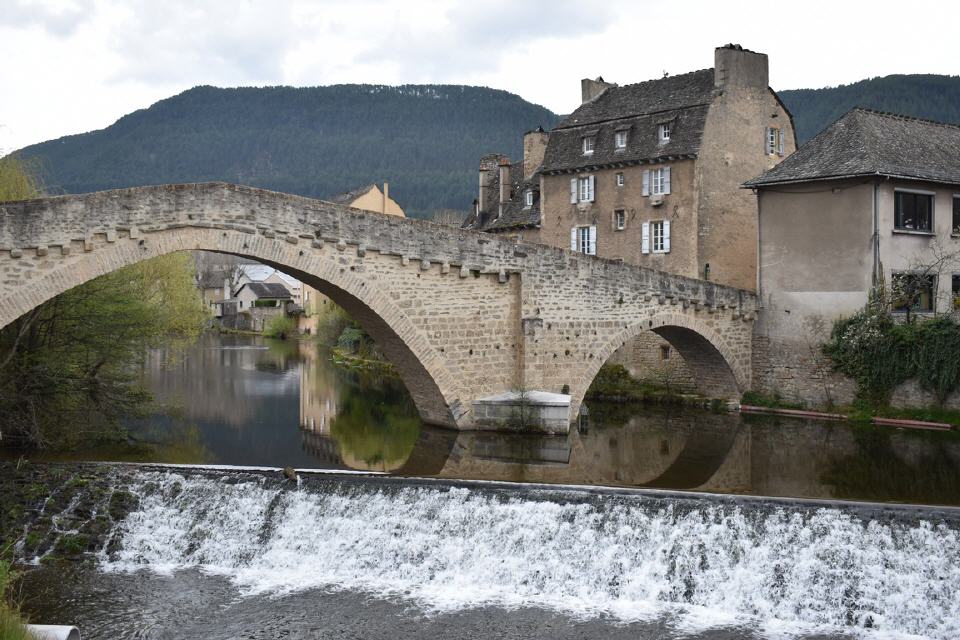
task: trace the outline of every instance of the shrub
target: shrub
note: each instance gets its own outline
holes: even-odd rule
[[[296,324],[293,319],[285,315],[276,315],[269,319],[264,329],[264,335],[268,337],[284,339],[295,332],[296,328]]]

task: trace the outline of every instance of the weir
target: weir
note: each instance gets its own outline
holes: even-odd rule
[[[357,592],[408,601],[424,611],[442,614],[484,606],[548,609],[581,619],[658,620],[688,629],[736,628],[773,629],[786,634],[856,632],[915,634],[945,640],[960,634],[960,520],[955,516],[927,512],[682,496],[597,493],[593,491],[435,483],[394,479],[305,477],[299,487],[260,475],[140,471],[126,487],[139,497],[139,506],[115,529],[109,550],[100,554],[101,569],[122,574],[144,570],[169,574],[191,569],[228,579],[247,598],[323,590]]]

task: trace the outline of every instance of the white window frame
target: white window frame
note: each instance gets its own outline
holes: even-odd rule
[[[591,175],[587,176],[582,176],[577,179],[577,202],[593,202],[595,198],[595,177]]]
[[[534,196],[532,190],[526,190],[524,195],[525,201],[525,208],[530,208],[533,206]]]
[[[595,147],[596,137],[592,135],[588,136],[583,136],[582,141],[582,151],[583,155],[593,155]]]
[[[625,209],[615,209],[613,215],[614,217],[613,222],[614,230],[619,231],[624,230],[626,225],[626,213]]]
[[[626,148],[627,144],[628,136],[628,132],[625,130],[615,131],[615,149],[621,150]]]
[[[595,225],[582,225],[571,228],[571,250],[586,255],[596,255],[596,250],[597,228]]]
[[[664,195],[665,183],[664,167],[661,167],[650,171],[650,195]]]
[[[951,226],[950,235],[953,237],[960,237],[960,224],[954,226],[954,221],[958,221],[958,215],[954,212],[960,212],[960,194],[953,194],[951,212]]]
[[[625,184],[625,178],[623,172],[618,172],[615,177],[615,183],[616,187],[623,187]],[[956,197],[960,198],[960,196]]]
[[[779,136],[779,129],[774,127],[767,127],[766,132],[765,151],[766,155],[775,155],[777,151],[778,140]]]
[[[665,253],[664,245],[665,247],[664,223],[663,219],[650,222],[650,231],[651,249],[652,253]]]
[[[670,123],[662,123],[658,125],[658,139],[661,144],[664,144],[670,141],[671,129]]]
[[[893,201],[893,232],[899,234],[936,235],[936,192],[925,190],[895,187]],[[930,226],[929,230],[912,229],[897,227],[897,216],[896,212],[897,200],[897,192],[928,196],[930,197]]]

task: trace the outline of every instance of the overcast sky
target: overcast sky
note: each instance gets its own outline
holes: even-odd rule
[[[546,3],[520,0],[360,0],[340,1],[230,0],[0,0],[0,153],[68,134],[103,128],[125,114],[194,86],[288,85],[309,86],[345,83],[442,83],[483,85],[507,90],[563,114],[579,104],[579,79],[598,76],[623,84],[713,66],[713,47],[732,41],[770,55],[771,85],[776,89],[831,86],[894,73],[960,74],[960,3],[919,0],[908,2],[727,2],[702,0],[552,0]]]

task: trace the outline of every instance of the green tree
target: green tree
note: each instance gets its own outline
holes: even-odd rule
[[[0,431],[8,439],[38,447],[71,447],[121,435],[120,422],[123,417],[142,414],[150,404],[150,394],[140,385],[136,367],[143,362],[147,347],[172,337],[184,339],[196,336],[206,316],[194,282],[192,260],[187,253],[165,255],[121,269],[68,291],[43,304],[0,331]]]

